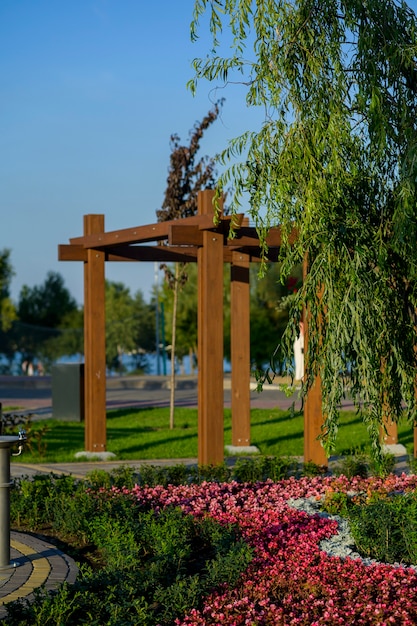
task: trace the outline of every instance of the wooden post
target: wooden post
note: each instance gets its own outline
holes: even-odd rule
[[[85,447],[86,451],[100,453],[106,451],[106,374],[105,341],[105,253],[94,249],[87,249],[87,259],[84,263],[84,344],[85,366]],[[104,232],[104,215],[91,215],[84,215],[84,235],[90,235]]]
[[[398,444],[398,428],[397,423],[392,421],[386,413],[383,417],[383,424],[380,430],[381,442],[382,444],[387,445]]]
[[[321,442],[318,438],[322,431],[323,418],[322,411],[322,398],[321,377],[317,376],[312,387],[308,392],[304,404],[304,462],[312,462],[318,465],[327,465],[328,461],[327,456]],[[304,350],[306,355],[308,347],[309,319],[308,310],[304,316]],[[305,278],[308,269],[308,262],[306,257],[303,263],[303,274]],[[308,368],[308,363],[305,359],[305,367]]]
[[[219,464],[224,461],[224,430],[223,349],[223,234],[211,231],[203,231],[203,244],[198,251],[198,415],[198,460],[200,465]],[[209,190],[198,193],[198,214],[214,214],[213,203],[214,192]]]
[[[397,423],[392,420],[390,414],[389,406],[386,400],[386,395],[385,393],[383,398],[382,415],[382,424],[380,428],[380,441],[382,445],[390,445],[398,443],[398,428]],[[386,367],[385,359],[384,359],[381,367],[381,371],[383,375]]]
[[[249,255],[233,251],[231,269],[231,357],[232,379],[232,446],[250,446],[250,302]]]

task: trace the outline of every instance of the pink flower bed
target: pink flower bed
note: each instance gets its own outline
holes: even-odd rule
[[[393,624],[404,626],[417,624],[417,574],[412,568],[398,567],[383,564],[365,565],[361,560],[332,558],[319,549],[319,542],[337,532],[337,522],[317,516],[310,516],[287,506],[288,498],[314,497],[320,498],[327,490],[364,492],[375,491],[385,492],[415,490],[417,483],[417,477],[403,475],[399,477],[391,476],[385,479],[336,478],[290,479],[275,483],[269,481],[253,485],[233,483],[223,484],[210,483],[176,487],[134,488],[133,493],[139,502],[151,502],[157,508],[173,504],[198,517],[210,515],[221,523],[238,523],[245,539],[254,548],[254,559],[243,574],[239,585],[233,588],[224,587],[207,597],[201,610],[194,609],[182,619],[175,622],[179,626],[227,625],[231,626],[292,625],[356,625]]]

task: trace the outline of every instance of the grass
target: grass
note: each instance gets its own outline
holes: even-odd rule
[[[169,408],[125,409],[108,412],[107,425],[107,450],[116,454],[117,460],[139,460],[196,458],[198,454],[197,437],[197,409],[178,407],[175,412],[175,429],[169,430]],[[262,455],[281,456],[303,456],[303,417],[300,413],[293,415],[288,411],[273,409],[251,409],[251,444],[258,447]],[[25,450],[22,456],[11,459],[16,462],[37,463],[73,462],[75,453],[84,449],[84,424],[77,422],[70,422],[51,419],[33,422],[33,429],[49,428],[41,440],[46,444],[46,452],[42,455],[34,443],[32,451]],[[369,445],[365,426],[354,411],[343,411],[340,418],[340,426],[335,454],[346,455],[355,450],[367,450]],[[405,446],[409,454],[413,454],[413,429],[408,423],[399,424],[399,442]],[[224,409],[224,434],[226,446],[231,443],[231,409]]]

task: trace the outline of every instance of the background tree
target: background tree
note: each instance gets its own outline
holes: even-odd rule
[[[123,355],[128,354],[132,356],[139,371],[144,370],[148,367],[146,352],[156,349],[154,338],[155,334],[154,317],[150,306],[145,303],[142,292],[138,291],[132,298],[129,288],[120,282],[106,281],[105,289],[106,305],[106,363],[108,368],[121,374],[125,372],[126,368],[123,362]]]
[[[190,134],[189,145],[181,145],[179,135],[171,135],[171,148],[170,163],[165,194],[161,209],[156,211],[158,221],[174,220],[197,214],[197,201],[198,191],[213,188],[215,183],[214,159],[206,156],[197,158],[200,147],[200,143],[204,133],[217,118],[219,114],[222,101],[219,101],[201,122],[196,123]],[[171,390],[170,413],[170,428],[174,428],[175,380],[176,334],[176,314],[178,303],[178,293],[185,280],[186,272],[183,264],[176,263],[173,272],[164,264],[165,276],[173,292],[173,307],[171,341]]]
[[[199,23],[207,9],[213,45],[208,57],[194,61],[195,77],[189,84],[193,90],[200,78],[245,84],[247,105],[264,107],[266,114],[261,128],[235,139],[223,153],[224,162],[242,154],[243,162],[232,165],[222,177],[222,184],[234,183],[233,211],[247,192],[252,216],[263,238],[270,226],[281,224],[284,240],[281,252],[284,275],[307,255],[310,271],[293,304],[284,343],[288,359],[304,306],[308,311],[310,333],[306,358],[307,388],[311,387],[315,375],[321,374],[325,420],[323,435],[329,453],[338,429],[338,411],[344,389],[340,373],[350,367],[352,375],[351,391],[378,453],[379,428],[383,420],[383,406],[395,422],[402,416],[404,401],[411,424],[417,418],[415,390],[416,355],[417,255],[416,237],[417,133],[417,27],[415,15],[406,3],[393,0],[292,0],[242,2],[234,0],[225,3],[196,0],[191,35],[196,38]],[[219,42],[230,33],[231,57],[223,58],[218,55]],[[298,241],[292,248],[288,243],[288,233],[294,225],[298,230]]]
[[[288,323],[288,312],[291,302],[302,285],[302,266],[295,267],[285,285],[281,284],[281,273],[279,264],[275,263],[268,266],[265,276],[261,279],[257,276],[258,272],[257,264],[250,264],[250,344],[251,363],[252,369],[260,369],[266,365],[272,356],[271,345],[280,339]],[[198,307],[197,290],[197,265],[190,263],[187,267],[187,280],[182,288],[181,295],[178,304],[176,328],[177,342],[176,354],[181,359],[189,354],[191,362],[196,358],[197,350],[197,311]],[[223,280],[224,288],[224,355],[227,359],[231,360],[230,339],[230,267],[225,263]],[[166,285],[163,294],[168,325],[172,321],[172,290]],[[170,333],[167,340],[171,340]]]
[[[275,345],[280,342],[287,326],[289,317],[289,310],[291,303],[302,284],[302,266],[294,267],[284,285],[281,281],[281,264],[272,262],[267,268],[264,275],[261,279],[257,276],[259,268],[252,264],[250,270],[251,291],[250,302],[250,322],[251,344],[250,350],[252,369],[261,371],[269,361],[274,368],[282,368],[282,364],[279,359],[279,354],[275,363],[275,356],[271,352],[271,345]]]
[[[10,259],[10,250],[4,248],[0,253],[0,354],[4,355],[9,360],[9,366],[6,370],[10,369],[11,363],[13,360],[16,349],[15,342],[10,331],[13,323],[17,316],[16,309],[10,298],[10,288],[11,280],[14,274],[13,268]]]
[[[6,331],[10,328],[12,323],[16,318],[16,310],[10,298],[10,286],[11,280],[14,274],[10,259],[10,250],[4,248],[0,253],[0,326],[1,330]]]
[[[146,354],[150,352],[155,352],[155,314],[154,316],[155,307],[153,303],[147,304],[144,299],[143,294],[139,289],[136,293],[133,299],[134,315],[134,334],[135,348],[133,354],[136,365],[136,370],[139,372],[147,371],[149,364]]]
[[[108,369],[116,371],[121,375],[125,370],[122,359],[124,353],[133,351],[136,347],[134,338],[135,332],[135,326],[133,300],[130,294],[130,289],[120,282],[116,282],[106,281],[105,285],[106,319],[106,364]]]
[[[61,327],[65,327],[69,316],[77,311],[77,303],[65,286],[64,280],[60,274],[55,272],[49,272],[43,284],[31,288],[26,285],[23,286],[19,295],[18,309],[17,309],[19,321],[14,325],[13,330],[17,348],[22,356],[22,362],[32,363],[35,359],[44,361],[44,365],[48,369],[56,358],[63,355],[58,339]]]

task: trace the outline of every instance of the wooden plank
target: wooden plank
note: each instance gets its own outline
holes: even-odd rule
[[[190,246],[154,246],[132,245],[125,244],[121,246],[106,247],[105,251],[106,255],[106,260],[111,261],[129,261],[152,262],[156,261],[163,262],[196,262],[197,258],[197,248]]]
[[[104,252],[90,249],[87,252],[87,260],[84,264],[84,344],[85,366],[85,445],[86,451],[100,453],[106,451],[106,370],[105,347],[105,268]],[[104,231],[104,215],[90,215],[84,215],[84,231],[85,235]]]
[[[171,223],[168,233],[168,243],[171,245],[188,245],[199,246],[203,245],[203,230],[199,229],[198,226],[194,226]]]
[[[250,446],[250,292],[249,269],[249,256],[238,252],[233,252],[231,268],[231,356],[232,378],[232,446]]]
[[[71,244],[81,245],[86,248],[95,247],[101,248],[107,246],[111,246],[128,243],[146,243],[152,241],[160,241],[168,238],[169,225],[174,221],[166,221],[142,226],[138,226],[131,228],[93,234],[69,239]],[[213,226],[213,219],[208,216],[193,216],[180,219],[184,224],[193,225],[201,224],[208,228]]]
[[[69,245],[60,244],[58,247],[58,261],[87,261],[87,253],[86,249],[82,246],[76,245]]]
[[[203,465],[223,463],[224,458],[224,440],[223,343],[223,234],[205,231],[203,235],[203,245],[198,251],[198,462]],[[214,192],[210,191],[199,192],[198,201],[199,215],[213,215],[212,201]]]
[[[243,226],[236,231],[236,237],[227,240],[227,246],[238,247],[244,246],[248,248],[260,248],[259,236],[255,227]],[[272,227],[266,236],[266,245],[271,248],[279,248],[282,244],[282,232],[280,227]],[[294,227],[289,236],[289,243],[293,244],[297,237],[298,232]]]

